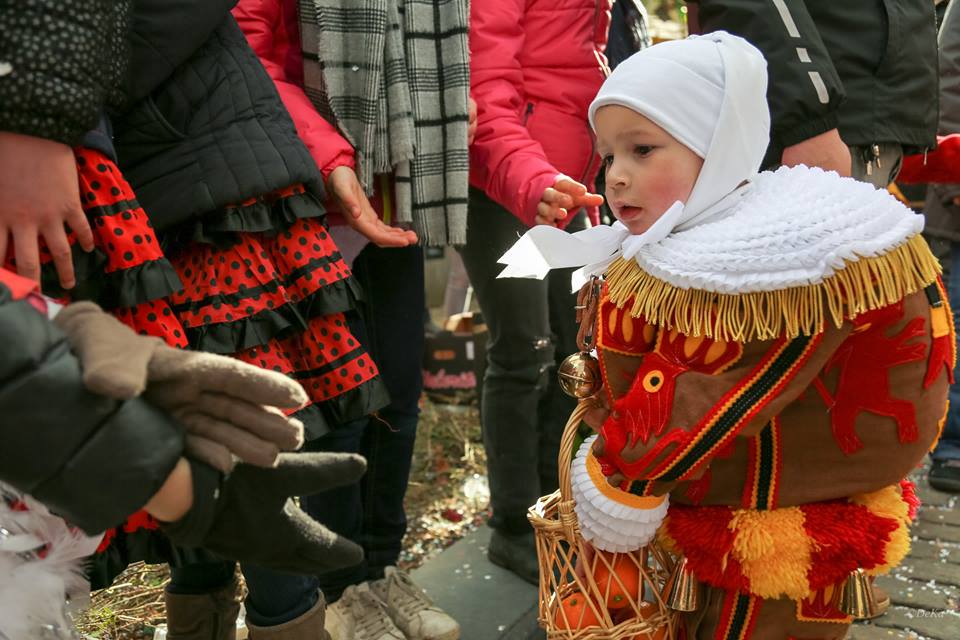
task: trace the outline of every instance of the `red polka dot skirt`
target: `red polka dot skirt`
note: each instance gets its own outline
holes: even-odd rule
[[[354,312],[359,293],[350,271],[323,222],[321,206],[301,186],[296,185],[265,197],[230,208],[232,216],[244,216],[244,207],[291,208],[285,199],[298,199],[296,210],[314,217],[297,217],[282,229],[255,233],[218,234],[216,242],[192,242],[178,249],[168,247],[167,254],[183,284],[183,290],[170,297],[174,312],[186,332],[190,348],[231,355],[254,365],[284,373],[302,382],[311,403],[295,413],[304,422],[308,438],[319,437],[339,424],[368,415],[386,404],[388,399],[377,368],[348,326],[347,317]]]
[[[73,250],[73,260],[77,283],[73,289],[66,291],[62,289],[48,248],[41,242],[40,248],[42,289],[48,296],[70,300],[91,300],[140,333],[161,337],[171,346],[187,347],[186,333],[170,309],[166,298],[181,287],[175,271],[164,256],[152,227],[129,185],[113,162],[99,151],[82,148],[75,149],[81,201],[94,237],[95,249],[89,254],[76,245],[76,238],[72,232],[67,236]],[[12,248],[6,258],[6,267],[16,270],[16,259]]]
[[[45,294],[68,301],[92,300],[140,334],[160,337],[173,347],[187,347],[187,333],[169,306],[168,297],[182,287],[176,273],[164,256],[157,237],[130,186],[110,159],[98,151],[82,148],[75,148],[81,203],[94,236],[95,249],[88,253],[78,247],[73,232],[69,234],[77,285],[68,291],[62,290],[49,250],[41,241],[40,251],[42,288]],[[130,516],[124,525],[107,531],[91,563],[90,576],[95,587],[105,587],[130,561],[160,559],[156,554],[142,551],[159,547],[169,549],[171,545],[156,531],[157,523],[146,512],[140,511]],[[8,268],[16,269],[15,253],[10,249],[5,261]]]

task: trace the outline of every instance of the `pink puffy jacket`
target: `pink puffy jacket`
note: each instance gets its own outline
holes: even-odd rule
[[[478,106],[478,129],[471,151],[471,183],[532,227],[542,191],[553,184],[559,172],[592,187],[599,165],[587,116],[588,107],[603,81],[606,62],[603,56],[609,24],[611,0],[472,0],[471,5],[471,93]],[[596,211],[589,212],[596,223]]]
[[[233,14],[252,48],[275,83],[280,97],[295,123],[298,133],[326,180],[333,170],[340,166],[355,166],[354,149],[338,130],[319,113],[303,91],[303,61],[299,31],[297,0],[240,0],[233,10]],[[371,205],[382,217],[383,205],[378,181],[375,195],[370,198]],[[335,203],[331,201],[327,203],[328,212],[333,213],[331,224],[341,223]]]

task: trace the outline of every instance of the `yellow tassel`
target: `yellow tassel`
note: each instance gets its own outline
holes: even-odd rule
[[[909,524],[909,507],[902,497],[898,486],[890,486],[874,492],[854,495],[849,500],[854,503],[862,505],[876,515],[886,518],[895,519],[901,522]]]
[[[792,507],[767,511],[737,510],[728,527],[736,533],[733,545],[733,554],[740,563],[744,574],[749,580],[751,593],[760,597],[774,599],[785,596],[792,599],[801,599],[811,594],[807,576],[811,559],[811,541],[804,528],[804,514],[799,508]]]
[[[882,575],[887,573],[901,562],[909,552],[911,544],[909,529],[910,522],[908,505],[902,498],[899,488],[895,486],[890,486],[875,492],[851,496],[850,501],[862,505],[876,515],[883,517],[898,520],[899,526],[891,533],[884,550],[884,562],[865,571],[868,575]]]
[[[870,575],[884,575],[900,564],[909,553],[911,545],[911,539],[908,524],[900,523],[897,529],[892,532],[884,550],[884,562],[866,571]]]
[[[607,270],[608,293],[610,300],[621,308],[633,299],[630,313],[635,317],[641,316],[655,325],[676,329],[688,336],[705,336],[720,340],[743,342],[821,333],[828,319],[838,326],[864,312],[892,304],[932,283],[941,271],[940,265],[919,233],[884,255],[848,262],[844,268],[817,284],[780,290],[737,294],[721,294],[699,290],[678,288],[643,271],[635,261],[618,259]]]

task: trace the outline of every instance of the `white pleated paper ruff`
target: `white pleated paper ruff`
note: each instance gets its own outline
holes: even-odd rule
[[[669,499],[665,496],[663,502],[655,508],[643,509],[619,503],[604,495],[594,482],[587,469],[586,461],[592,445],[597,436],[593,435],[584,441],[573,460],[571,478],[572,496],[575,502],[574,506],[582,537],[600,550],[611,552],[626,552],[633,551],[649,543],[667,514]]]
[[[802,166],[782,167],[773,172],[764,172],[755,177],[734,207],[687,230],[676,230],[662,241],[641,247],[633,257],[644,271],[678,288],[730,294],[778,290],[820,283],[850,263],[887,253],[923,230],[924,218],[907,207],[885,190],[822,170]]]

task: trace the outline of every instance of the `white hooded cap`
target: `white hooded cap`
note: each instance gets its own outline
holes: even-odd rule
[[[572,287],[576,291],[589,276],[601,274],[615,258],[633,259],[643,247],[661,241],[674,231],[684,231],[707,220],[719,219],[747,190],[737,188],[757,174],[768,146],[770,119],[766,98],[767,80],[766,62],[761,53],[744,39],[722,31],[683,40],[661,43],[641,51],[621,63],[604,83],[588,111],[591,124],[595,129],[595,115],[598,108],[609,104],[625,106],[650,119],[705,160],[687,203],[675,202],[646,232],[633,236],[620,221],[609,227],[601,225],[571,235],[550,226],[535,226],[499,259],[506,267],[498,277],[544,277],[552,269],[584,266],[573,274]]]
[[[698,179],[685,205],[677,203],[644,235],[644,244],[658,241],[677,228],[687,226],[758,172],[769,142],[770,115],[766,100],[767,79],[766,62],[759,50],[742,38],[720,31],[681,40],[661,43],[636,53],[618,66],[604,83],[589,109],[589,120],[594,129],[596,110],[605,105],[622,105],[648,118],[705,160]]]

